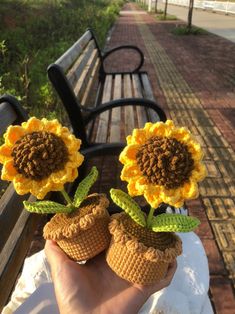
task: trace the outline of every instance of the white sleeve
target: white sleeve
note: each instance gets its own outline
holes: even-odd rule
[[[26,258],[23,267],[22,272],[18,280],[9,302],[4,308],[2,314],[12,314],[31,294],[42,284],[47,282],[51,282],[50,268],[45,256],[44,249],[28,258]]]

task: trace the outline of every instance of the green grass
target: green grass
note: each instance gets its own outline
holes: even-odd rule
[[[156,16],[157,19],[162,21],[167,20],[177,20],[178,18],[174,15],[167,14],[165,19],[164,16],[163,12],[162,11],[159,15],[159,11]]]
[[[124,1],[122,0],[56,0],[1,0],[0,13],[0,94],[6,93],[10,93],[19,98],[30,114],[39,117],[56,117],[63,121],[65,114],[62,109],[58,99],[52,89],[47,77],[46,72],[47,66],[54,61],[80,37],[88,27],[93,28],[100,44],[104,45],[106,36],[108,31],[114,22]]]
[[[206,30],[193,26],[192,25],[191,29],[187,28],[186,24],[185,26],[178,26],[172,30],[172,33],[175,35],[181,36],[182,35],[204,35],[208,33]]]

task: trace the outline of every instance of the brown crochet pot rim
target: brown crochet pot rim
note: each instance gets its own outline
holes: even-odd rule
[[[105,218],[109,215],[106,209],[109,205],[109,201],[105,194],[94,193],[89,195],[86,199],[88,199],[94,196],[99,196],[99,203],[92,209],[90,213],[83,215],[80,219],[75,222],[71,222],[68,224],[60,227],[60,219],[62,215],[66,220],[67,215],[69,218],[69,214],[56,214],[45,226],[43,230],[43,235],[45,239],[49,239],[57,241],[67,239],[80,235],[78,234],[93,227],[98,220]],[[56,229],[51,226],[58,223],[58,227]],[[83,206],[78,207],[81,209]]]
[[[132,253],[142,254],[145,259],[152,262],[168,262],[166,263],[173,262],[176,258],[176,257],[182,254],[182,242],[180,238],[174,233],[170,232],[171,236],[175,239],[175,246],[173,247],[166,248],[164,251],[148,246],[141,242],[135,237],[126,232],[124,225],[122,223],[122,219],[128,215],[122,212],[122,213],[115,214],[111,216],[111,221],[109,224],[109,230],[112,235],[112,241],[115,243],[110,245],[119,244],[125,246],[127,250],[128,250]]]

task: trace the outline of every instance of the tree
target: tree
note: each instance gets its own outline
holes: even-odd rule
[[[155,13],[157,13],[157,8],[158,0],[155,0]]]
[[[167,10],[168,0],[165,0],[165,4],[164,13],[164,21],[166,18],[167,14]],[[190,0],[190,1],[191,1],[192,0]]]
[[[189,31],[191,31],[192,23],[193,8],[194,6],[194,0],[190,0],[189,3],[188,19],[188,22],[187,27]]]

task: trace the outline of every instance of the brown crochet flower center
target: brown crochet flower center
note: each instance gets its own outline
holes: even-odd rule
[[[174,138],[160,137],[152,137],[140,148],[136,155],[137,163],[143,175],[147,177],[148,182],[154,184],[163,186],[167,189],[174,189],[182,185],[188,181],[194,166],[194,162],[191,154],[188,150],[187,146],[180,142]]]
[[[65,165],[68,160],[69,155],[68,150],[65,144],[61,138],[54,134],[49,132],[41,131],[43,132],[33,132],[25,135],[17,141],[13,147],[12,155],[14,162],[14,166],[24,177],[39,181],[48,177],[52,173],[63,169]]]

